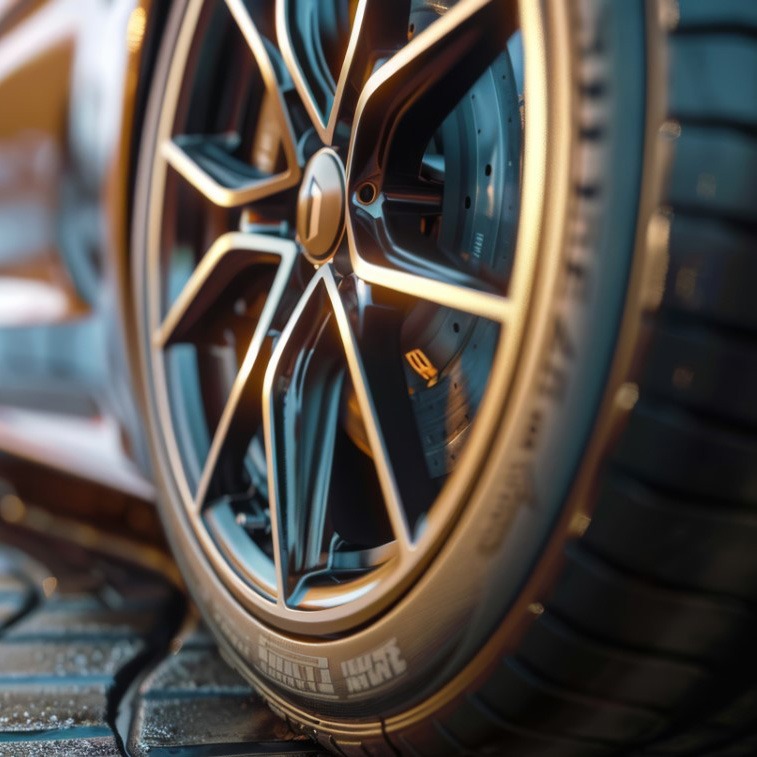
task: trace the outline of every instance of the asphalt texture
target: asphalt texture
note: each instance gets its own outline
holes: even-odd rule
[[[288,729],[239,675],[226,665],[183,592],[161,571],[146,567],[143,560],[131,559],[121,543],[117,555],[91,531],[85,531],[87,544],[51,535],[69,530],[59,524],[37,529],[0,525],[0,757],[218,757],[250,755],[311,755],[323,753],[314,743]],[[136,546],[132,555],[142,556]]]

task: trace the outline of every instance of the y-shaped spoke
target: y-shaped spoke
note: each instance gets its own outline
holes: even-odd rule
[[[277,580],[281,590],[279,600],[283,604],[304,572],[326,568],[325,530],[336,439],[344,382],[348,375],[354,389],[385,504],[387,515],[401,554],[410,548],[409,531],[400,495],[356,342],[330,266],[326,264],[316,273],[298,303],[272,354],[263,383],[263,423],[268,473],[268,486]]]
[[[319,502],[298,500],[298,496],[303,487],[300,467],[299,433],[301,429],[304,377],[307,365],[303,364],[313,352],[313,347],[324,327],[322,285],[324,268],[313,277],[293,312],[274,349],[264,377],[262,395],[262,416],[267,468],[270,513],[274,558],[279,604],[283,605],[291,591],[298,565],[304,563],[303,544],[304,531],[301,527],[313,505],[321,512],[325,509],[325,501],[328,495],[328,486],[316,486]],[[333,445],[325,450],[325,457],[329,460],[333,450]]]
[[[388,516],[401,553],[409,548],[412,540],[405,510],[379,417],[358,345],[333,276],[330,270],[324,273],[324,280],[341,338],[351,379],[368,441],[378,476]]]
[[[333,317],[328,314],[325,290],[316,282],[304,295],[272,356],[263,384],[264,428],[269,475],[269,495],[275,539],[277,543],[279,585],[285,597],[291,596],[299,579],[307,574],[324,570],[329,562],[329,539],[327,525],[334,455],[345,370]]]
[[[510,319],[513,305],[505,295],[506,280],[482,268],[469,270],[433,248],[426,252],[410,251],[394,240],[388,220],[408,214],[420,217],[441,213],[441,183],[444,177],[444,163],[430,165],[425,149],[441,123],[504,48],[516,22],[510,5],[496,0],[461,0],[380,67],[367,81],[357,104],[347,164],[350,201],[346,228],[353,271],[366,282],[412,297],[503,323]],[[367,206],[356,200],[360,189],[371,187]],[[418,235],[418,245],[432,246],[431,242]]]
[[[214,434],[195,497],[195,505],[198,510],[206,504],[213,480],[218,473],[220,463],[230,455],[230,447],[238,463],[243,458],[254,424],[249,424],[239,408],[255,372],[262,372],[260,365],[265,363],[262,353],[272,322],[289,282],[297,254],[296,245],[291,241],[264,235],[229,233],[218,239],[205,254],[161,325],[153,336],[154,343],[161,347],[192,340],[193,330],[200,324],[210,308],[217,303],[228,286],[243,270],[256,267],[277,266],[277,271],[261,311],[249,345]]]
[[[254,58],[264,86],[262,112],[265,119],[276,123],[286,164],[286,169],[278,173],[268,174],[238,161],[231,156],[227,136],[180,135],[165,141],[161,146],[161,154],[176,171],[210,201],[221,207],[235,207],[265,198],[296,185],[300,176],[294,132],[284,101],[277,76],[264,43],[243,0],[226,0],[226,5],[240,30]]]
[[[289,282],[296,257],[294,245],[292,243],[281,256],[280,264],[241,366],[233,385],[214,435],[196,494],[196,508],[201,508],[207,501],[209,492],[222,460],[232,452],[235,462],[240,464],[257,424],[240,411],[240,405],[251,383],[254,373],[262,375],[265,365],[264,344]],[[254,416],[260,412],[253,396],[251,405]]]
[[[366,77],[373,69],[381,56],[385,56],[401,46],[406,34],[406,20],[401,18],[404,3],[390,0],[359,0],[357,6],[348,44],[334,93],[322,83],[319,89],[323,90],[318,98],[314,95],[313,87],[318,85],[310,81],[296,52],[294,24],[296,11],[292,0],[277,0],[276,11],[277,36],[287,67],[319,137],[324,144],[333,144],[336,127],[340,120],[350,120]],[[318,105],[318,99],[323,100],[323,105]]]
[[[374,179],[386,170],[389,149],[395,142],[406,170],[413,171],[419,168],[427,144],[444,119],[505,47],[507,39],[517,28],[515,4],[492,0],[461,0],[428,28],[416,36],[368,79],[357,103],[348,160],[348,183],[351,188],[363,180]]]

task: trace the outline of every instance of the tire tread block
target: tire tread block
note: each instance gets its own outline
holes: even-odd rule
[[[743,229],[712,218],[697,217],[680,212],[674,212],[671,225],[669,244],[670,257],[665,292],[663,298],[663,310],[683,314],[689,317],[691,323],[701,320],[719,325],[734,327],[741,331],[757,332],[757,308],[754,301],[754,288],[757,284],[757,246],[753,235],[746,233]]]
[[[716,502],[708,506],[665,496],[638,482],[619,475],[604,476],[600,489],[600,505],[584,538],[584,543],[593,551],[623,568],[670,587],[691,591],[702,591],[734,597],[753,602],[757,599],[757,562],[753,559],[757,543],[757,513],[729,509]]]
[[[652,331],[647,367],[643,381],[646,388],[660,398],[739,426],[757,427],[757,343],[700,328],[688,329],[663,323]]]
[[[666,199],[675,208],[696,209],[702,212],[746,224],[755,224],[754,198],[757,194],[757,139],[734,129],[684,124],[675,145],[675,155]]]
[[[742,35],[726,34],[715,35],[701,34],[673,35],[670,42],[671,72],[669,113],[684,123],[688,120],[711,121],[748,128],[757,126],[757,78],[754,74],[757,69],[757,44],[754,39]],[[733,75],[732,72],[750,72],[754,75]]]
[[[655,652],[697,663],[719,660],[752,638],[754,630],[754,617],[750,608],[739,602],[698,593],[667,589],[620,570],[577,544],[571,544],[566,551],[567,565],[546,607],[581,631],[612,643],[619,643],[639,651]]]
[[[681,30],[716,30],[728,26],[736,28],[757,30],[757,6],[748,0],[719,0],[715,3],[710,0],[679,0],[678,6],[679,18],[677,28]]]
[[[698,499],[753,505],[757,502],[757,438],[668,405],[646,403],[643,397],[632,413],[627,427],[612,457],[613,462],[623,470],[645,482],[669,492]]]
[[[578,632],[547,611],[532,624],[516,656],[544,676],[548,676],[558,684],[591,696],[612,699],[626,704],[663,710],[672,708],[706,679],[706,672],[701,667],[672,660],[653,654],[643,654],[592,639]]]
[[[497,676],[490,679],[480,691],[480,695],[502,718],[551,736],[579,738],[609,743],[637,740],[653,736],[663,725],[663,718],[654,710],[593,697],[559,685],[541,676],[516,659],[510,658],[504,661]]]

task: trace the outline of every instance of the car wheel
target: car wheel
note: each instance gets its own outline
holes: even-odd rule
[[[756,13],[749,4],[661,3],[372,0],[179,0],[172,5],[152,83],[139,159],[132,244],[143,394],[165,528],[190,589],[226,655],[284,718],[341,754],[608,754],[686,739],[704,749],[716,728],[701,724],[744,696],[755,677],[753,600],[757,597],[757,392],[754,242]]]

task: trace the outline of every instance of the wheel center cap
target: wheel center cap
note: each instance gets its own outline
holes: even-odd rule
[[[343,164],[335,152],[329,148],[323,148],[313,155],[305,170],[297,202],[297,236],[305,255],[314,263],[322,263],[329,259],[336,251],[343,235],[345,222],[346,182]]]

